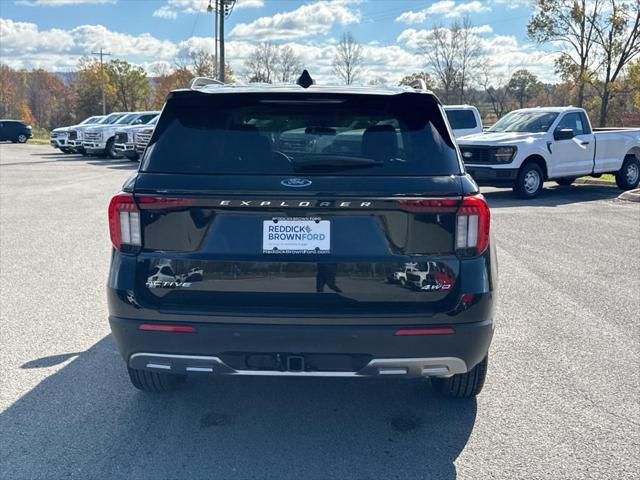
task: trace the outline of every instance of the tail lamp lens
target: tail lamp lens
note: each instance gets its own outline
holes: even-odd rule
[[[111,240],[116,249],[122,250],[124,246],[130,246],[137,247],[141,246],[141,234],[140,213],[131,194],[121,193],[112,197],[108,210],[110,234]]]
[[[489,243],[490,213],[487,203],[483,196],[479,194],[474,196],[464,197],[457,214],[456,223],[456,250],[459,255],[466,256],[474,256],[482,254],[487,248]]]

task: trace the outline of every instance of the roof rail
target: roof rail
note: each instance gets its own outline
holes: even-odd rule
[[[191,81],[187,87],[193,90],[197,90],[209,85],[224,85],[224,82],[219,81],[219,80],[206,77],[194,77]]]
[[[417,90],[421,90],[426,91],[427,87],[425,81],[422,79],[415,79],[410,83],[410,87],[411,87]]]

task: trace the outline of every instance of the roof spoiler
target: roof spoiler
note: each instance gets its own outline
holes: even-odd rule
[[[425,81],[422,79],[415,79],[410,83],[410,87],[415,88],[413,89],[419,90],[426,91],[427,87]]]
[[[203,88],[209,85],[224,85],[224,82],[219,81],[219,80],[206,77],[195,77],[189,82],[188,88],[192,90],[198,90]]]

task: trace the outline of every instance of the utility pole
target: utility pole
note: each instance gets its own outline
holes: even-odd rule
[[[219,53],[219,80],[224,83],[225,81],[225,55],[224,32],[224,25],[226,13],[226,0],[216,0],[219,4],[220,8],[219,21],[219,36],[220,40]]]
[[[103,115],[106,115],[106,105],[105,82],[104,75],[103,60],[103,56],[109,56],[112,54],[103,52],[103,48],[100,48],[100,52],[92,52],[92,55],[99,55],[100,59],[101,84],[102,96],[102,105]]]
[[[224,35],[224,24],[225,20],[231,13],[236,2],[236,0],[213,0],[215,3],[215,8],[212,4],[212,0],[209,0],[209,4],[206,11],[215,15],[214,22],[214,54],[217,62],[218,78],[221,82],[225,82],[225,58]]]

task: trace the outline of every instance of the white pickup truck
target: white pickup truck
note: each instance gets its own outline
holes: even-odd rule
[[[445,105],[444,109],[455,138],[457,139],[463,136],[480,133],[483,131],[483,126],[481,117],[478,110],[475,106],[465,105]]]
[[[519,197],[528,199],[540,195],[545,180],[553,180],[562,185],[569,185],[578,177],[587,175],[598,176],[604,173],[614,173],[619,188],[626,190],[636,188],[640,179],[640,129],[593,129],[584,109],[573,107],[551,107],[515,110],[505,116],[483,133],[467,136],[457,141],[468,173],[481,185],[502,186],[511,186]]]

